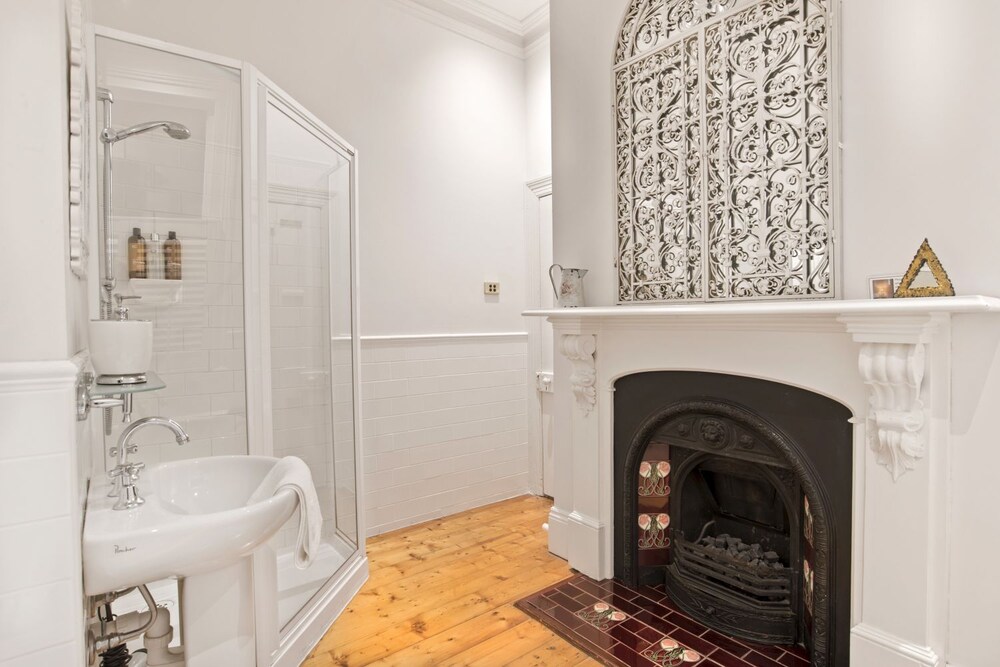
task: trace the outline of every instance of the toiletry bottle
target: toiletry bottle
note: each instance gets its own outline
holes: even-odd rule
[[[147,278],[147,254],[146,243],[141,234],[140,228],[133,228],[133,235],[129,238],[127,243],[128,253],[128,262],[129,278]]]
[[[165,272],[165,278],[168,280],[181,280],[182,276],[182,250],[180,241],[177,239],[176,232],[170,231],[168,234],[168,240],[164,242]]]
[[[147,243],[147,277],[151,279],[162,279],[164,276],[164,267],[163,244],[158,233],[153,232],[150,237]]]

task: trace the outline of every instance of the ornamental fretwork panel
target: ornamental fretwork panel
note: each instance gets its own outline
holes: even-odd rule
[[[829,0],[727,0],[634,0],[623,21],[615,63],[619,285],[619,301],[718,300],[833,296],[833,221],[831,186],[831,66]]]

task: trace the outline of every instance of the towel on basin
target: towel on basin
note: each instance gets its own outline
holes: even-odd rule
[[[300,458],[289,456],[280,459],[265,477],[249,499],[248,504],[259,502],[287,489],[291,490],[298,496],[299,524],[294,560],[297,569],[307,569],[318,552],[321,541],[322,516],[319,501],[309,468]]]

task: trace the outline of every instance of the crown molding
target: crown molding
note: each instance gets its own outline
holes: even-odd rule
[[[549,8],[548,2],[527,16],[521,23],[521,32],[527,47],[548,36],[550,27]]]
[[[394,0],[396,4],[418,17],[508,54],[523,59],[535,52],[543,45],[549,30],[549,8],[547,4],[540,7],[522,20],[516,19],[477,0]]]
[[[541,51],[549,49],[550,43],[550,34],[546,28],[546,31],[533,41],[526,46],[524,50],[524,57],[529,58]]]

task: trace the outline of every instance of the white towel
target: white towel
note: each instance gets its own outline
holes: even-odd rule
[[[265,499],[287,489],[294,491],[297,496],[300,519],[294,561],[298,569],[307,569],[319,550],[321,541],[322,515],[319,501],[309,467],[299,458],[290,456],[280,459],[264,478],[258,487],[249,498],[248,505]]]

